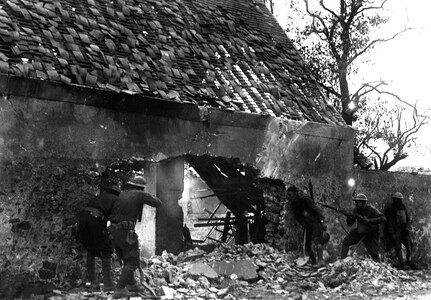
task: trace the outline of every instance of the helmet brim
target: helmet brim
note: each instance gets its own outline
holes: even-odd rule
[[[127,181],[127,185],[128,183],[129,185],[141,188],[145,188],[147,186],[145,185],[139,184],[131,182],[132,181]]]

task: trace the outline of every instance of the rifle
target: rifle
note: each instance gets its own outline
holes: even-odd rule
[[[314,199],[313,187],[311,179],[309,179],[309,191],[311,199],[315,200]]]
[[[351,213],[345,210],[328,204],[321,202],[318,201],[317,203],[323,206],[333,210],[346,216],[347,217],[353,217],[359,220],[364,221],[364,217],[363,216],[356,213]]]
[[[318,201],[316,203],[325,207],[333,210],[346,216],[351,215],[351,214],[347,212],[348,211],[342,209],[325,203]]]

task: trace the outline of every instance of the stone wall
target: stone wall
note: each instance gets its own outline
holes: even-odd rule
[[[165,249],[173,252],[178,251],[179,234],[173,239],[166,238],[172,234],[172,227],[178,233],[182,225],[182,211],[178,203],[182,194],[182,163],[173,163],[186,155],[222,157],[234,159],[244,166],[258,170],[258,178],[276,180],[304,187],[310,178],[320,193],[338,197],[348,192],[343,180],[351,171],[353,131],[347,127],[283,120],[272,117],[211,109],[131,95],[114,93],[29,79],[0,76],[0,89],[7,92],[0,99],[0,219],[3,224],[0,231],[0,249],[8,249],[1,252],[3,270],[29,270],[38,278],[52,276],[43,261],[56,265],[56,275],[51,279],[60,285],[65,276],[77,276],[66,281],[75,283],[82,278],[79,268],[82,264],[83,254],[72,234],[77,209],[97,192],[97,183],[110,167],[116,165],[126,173],[132,171],[135,162],[139,162],[157,164],[151,189],[158,196],[167,200],[166,204],[157,210],[154,217],[161,221],[153,227],[156,232],[154,244],[158,253]]]
[[[401,192],[404,196],[404,202],[410,213],[412,221],[413,258],[420,263],[430,265],[431,263],[431,176],[415,174],[395,172],[369,171],[358,170],[354,172],[357,192],[365,193],[370,200],[370,202],[378,208],[383,210],[387,204],[391,202],[391,195],[395,192]]]
[[[356,186],[346,188],[347,194],[340,191],[343,184],[324,177],[314,177],[310,176],[313,187],[313,192],[315,200],[345,209],[353,209],[353,202],[351,196],[353,192],[366,194],[371,204],[383,212],[387,204],[391,202],[391,194],[397,191],[404,195],[404,202],[408,209],[412,219],[413,259],[422,266],[431,266],[431,176],[406,173],[362,170],[355,170],[344,180],[347,185],[347,179],[352,178],[356,181]],[[295,221],[290,210],[290,205],[283,196],[283,186],[276,183],[270,183],[269,187],[264,186],[266,207],[269,213],[267,229],[269,234],[268,241],[277,248],[301,252],[301,242],[302,230]],[[325,216],[331,239],[325,246],[325,256],[327,260],[332,261],[339,258],[343,239],[351,229],[347,225],[345,216],[327,208],[320,206]],[[386,260],[394,254],[387,249],[388,241],[385,235],[384,226],[381,227],[381,252]],[[310,195],[310,186],[304,176],[290,183],[300,187],[300,192],[306,195]],[[355,251],[359,254],[366,254],[366,249],[359,244]],[[290,186],[289,182],[285,182],[285,187]]]
[[[77,242],[76,219],[77,213],[84,203],[96,194],[98,181],[94,170],[81,168],[66,160],[60,163],[39,162],[18,157],[3,168],[0,184],[0,234],[1,238],[0,251],[0,287],[10,274],[27,272],[42,280],[52,281],[58,286],[70,284],[80,284],[82,277],[83,250]],[[44,267],[51,264],[55,265],[54,269]]]

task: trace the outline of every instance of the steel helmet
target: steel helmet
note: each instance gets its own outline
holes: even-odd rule
[[[137,187],[141,188],[145,188],[147,182],[144,176],[136,175],[138,176],[135,176],[128,181],[127,184]]]
[[[100,187],[102,190],[111,191],[117,194],[120,194],[121,192],[121,190],[117,182],[111,181],[106,181],[101,183]]]
[[[393,194],[392,197],[393,198],[399,199],[403,199],[404,198],[402,194],[403,193],[397,192]]]
[[[358,195],[352,197],[352,200],[357,201],[368,201],[368,199],[366,195],[362,193],[361,193],[357,194]]]

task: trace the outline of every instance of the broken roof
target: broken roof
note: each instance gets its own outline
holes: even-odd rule
[[[138,94],[184,103],[192,103],[249,113],[266,114],[289,119],[302,120],[341,125],[346,125],[339,113],[329,104],[291,42],[266,7],[251,0],[115,0],[111,1],[103,0],[0,0],[0,73],[43,80],[61,81],[67,84],[79,84],[101,89]]]

